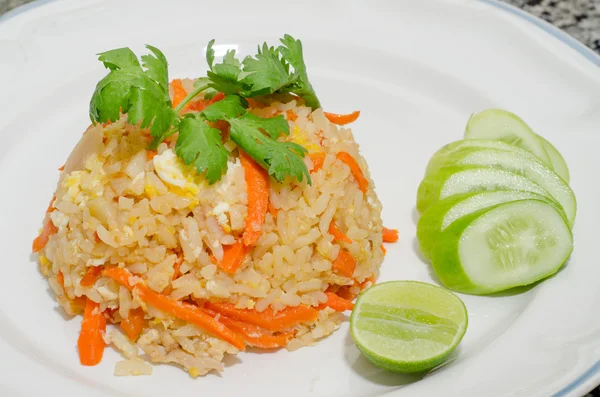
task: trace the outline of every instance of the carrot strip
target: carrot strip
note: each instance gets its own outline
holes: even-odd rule
[[[228,342],[240,350],[245,350],[245,344],[242,337],[213,318],[197,306],[187,303],[178,301],[164,295],[157,293],[152,290],[142,282],[134,284],[130,283],[131,274],[125,269],[114,267],[104,268],[102,272],[104,276],[112,278],[120,284],[137,293],[141,300],[156,308],[182,320],[189,322],[200,327],[219,338]]]
[[[62,170],[63,172],[65,168],[65,164],[64,164],[59,168],[57,169],[62,172]]]
[[[32,252],[36,253],[43,249],[46,245],[51,235],[55,234],[58,230],[49,217],[46,217],[43,227],[42,231],[39,236],[35,238],[32,244]],[[54,194],[46,211],[46,215],[54,211],[56,209],[52,206],[56,198]]]
[[[314,173],[321,169],[323,166],[324,161],[326,156],[326,152],[314,152],[309,155],[312,162],[313,163],[313,167],[310,173]]]
[[[229,328],[242,335],[246,342],[251,346],[267,349],[277,348],[286,346],[290,339],[294,337],[296,331],[292,330],[291,331],[273,332],[264,329],[254,325],[250,324],[224,316],[219,315],[219,321]],[[205,309],[208,313],[214,317],[219,313],[211,310]]]
[[[382,244],[380,248],[381,248],[382,251],[384,256],[387,254],[387,250],[383,244]]]
[[[345,152],[340,152],[335,156],[342,161],[348,165],[352,174],[356,180],[359,186],[360,190],[366,193],[369,185],[369,181],[365,177],[360,167],[356,161],[349,153]]]
[[[295,121],[297,120],[298,116],[292,109],[288,109],[286,112],[287,120],[291,121]]]
[[[339,114],[324,112],[325,117],[331,122],[338,125],[344,125],[350,123],[351,123],[357,120],[360,114],[360,111],[355,111],[351,113],[343,115]]]
[[[45,222],[43,227],[42,232],[39,236],[34,239],[32,246],[32,251],[35,253],[41,251],[45,247],[49,240],[50,236],[58,232],[58,230],[49,217]]]
[[[328,232],[334,236],[334,239],[340,242],[344,242],[350,244],[352,243],[352,240],[347,236],[336,226],[334,221],[331,222]]]
[[[89,268],[80,281],[80,285],[85,287],[94,285],[94,284],[99,277],[100,277],[102,269],[102,266],[95,266]]]
[[[245,229],[243,235],[243,242],[245,246],[250,246],[254,245],[261,235],[263,226],[268,208],[269,196],[269,177],[266,171],[246,154],[241,152],[241,162],[244,169],[248,200],[248,205]]]
[[[172,280],[175,280],[181,276],[182,274],[180,270],[181,266],[183,262],[183,257],[179,256],[175,262],[173,266],[174,270],[173,277],[172,275]]]
[[[247,248],[242,241],[238,241],[232,245],[224,246],[224,253],[222,261],[218,265],[219,268],[228,273],[232,274],[236,272],[238,268],[242,265],[247,253]]]
[[[104,315],[99,309],[99,304],[88,298],[86,302],[78,343],[79,355],[81,364],[87,366],[93,366],[98,364],[102,359],[105,346],[103,335],[106,329],[106,319]]]
[[[329,307],[336,311],[341,312],[348,310],[353,310],[354,304],[349,300],[345,299],[332,292],[326,292],[327,298],[328,298],[327,302],[320,306],[320,308]]]
[[[66,295],[66,293],[64,285],[64,276],[62,272],[60,271],[59,270],[56,277],[58,282],[61,286]]]
[[[389,229],[385,227],[383,227],[382,232],[382,236],[383,242],[390,243],[397,242],[399,238],[398,231],[399,230],[393,229]]]
[[[191,101],[185,106],[186,110],[193,111],[200,111],[204,110],[207,106],[209,102],[203,99],[199,99],[201,100]]]
[[[350,301],[354,300],[356,298],[357,294],[350,291],[350,286],[342,286],[335,294],[341,298]]]
[[[182,81],[179,79],[176,79],[172,80],[171,85],[173,89],[173,95],[172,104],[173,108],[177,107],[183,100],[187,95],[187,93],[183,86]]]
[[[249,107],[252,108],[260,109],[264,108],[264,105],[256,100],[251,98],[245,98],[248,103]]]
[[[144,312],[142,308],[137,308],[129,311],[128,317],[121,320],[120,326],[127,336],[133,341],[137,340],[143,329],[147,327],[147,321],[144,317]]]
[[[318,316],[318,311],[314,308],[304,305],[296,307],[288,307],[275,313],[270,307],[262,312],[258,312],[254,310],[242,309],[237,309],[234,305],[229,303],[207,302],[206,307],[227,317],[250,324],[272,331],[281,331],[304,322],[315,321]]]
[[[345,249],[341,249],[338,256],[333,262],[332,267],[335,272],[339,273],[344,276],[350,278],[353,274],[356,266],[356,262],[350,253]]]
[[[153,159],[157,154],[157,152],[153,150],[147,150],[146,155],[146,160],[148,161]]]
[[[212,99],[208,102],[209,105],[217,102],[225,98],[225,94],[221,92],[218,92],[218,93],[214,95]]]

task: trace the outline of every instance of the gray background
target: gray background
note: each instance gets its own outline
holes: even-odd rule
[[[557,26],[581,41],[600,54],[600,0],[566,0],[561,1],[555,0],[502,0],[505,2],[521,8]],[[30,2],[32,0],[0,0],[0,15],[22,4]],[[600,387],[598,387],[584,397],[600,397]]]

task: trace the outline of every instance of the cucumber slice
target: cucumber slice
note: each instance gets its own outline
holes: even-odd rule
[[[544,196],[548,198],[552,197],[544,188],[527,178],[521,175],[498,168],[488,167],[460,166],[449,166],[441,169],[435,174],[427,175],[421,183],[418,190],[417,199],[417,209],[421,214],[430,206],[438,201],[455,194],[471,192],[501,190],[513,190],[533,192]]]
[[[423,256],[427,259],[431,261],[433,251],[440,234],[451,224],[458,219],[477,211],[497,205],[502,203],[526,199],[535,199],[548,202],[550,204],[555,205],[553,202],[538,194],[530,192],[520,191],[499,190],[497,191],[487,191],[472,193],[456,194],[439,201],[428,208],[422,215],[417,224],[417,236]],[[561,207],[556,208],[562,211]]]
[[[573,192],[566,182],[544,163],[540,161],[537,157],[529,153],[519,153],[501,150],[485,149],[478,150],[458,152],[446,157],[447,165],[454,164],[458,166],[464,165],[483,166],[493,166],[525,176],[545,189],[563,207],[569,221],[570,227],[574,223],[576,212],[576,200]]]
[[[566,163],[563,157],[557,149],[548,141],[544,138],[538,135],[539,139],[543,142],[543,145],[550,159],[552,166],[554,170],[565,182],[570,183],[570,176],[568,168]]]
[[[497,140],[473,139],[463,139],[446,145],[440,149],[433,155],[428,164],[425,173],[426,175],[437,171],[441,167],[448,165],[448,157],[452,157],[461,152],[482,149],[491,149],[513,151],[518,153],[531,154],[531,152],[529,152],[516,146]]]
[[[451,224],[440,236],[433,253],[433,267],[439,278],[446,287],[459,292],[474,294],[487,294],[533,283],[551,275],[558,271],[568,259],[573,249],[572,233],[560,213],[554,206],[543,201],[528,199],[501,204],[463,217]]]
[[[534,154],[547,164],[551,165],[550,159],[543,145],[536,134],[526,123],[513,113],[499,109],[488,109],[472,116],[467,123],[465,134],[465,139],[491,139],[500,140],[527,150]]]

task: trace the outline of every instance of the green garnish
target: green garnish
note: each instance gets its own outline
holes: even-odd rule
[[[192,92],[173,110],[168,91],[168,63],[162,52],[155,47],[146,46],[153,54],[141,56],[142,66],[135,55],[128,47],[101,53],[99,59],[110,72],[97,86],[90,103],[90,116],[93,122],[117,121],[121,113],[128,115],[128,122],[150,128],[153,140],[149,147],[154,149],[171,134],[179,132],[174,152],[187,164],[193,164],[199,173],[204,173],[210,185],[217,182],[227,170],[227,159],[230,154],[223,145],[221,131],[208,123],[223,120],[230,124],[230,138],[280,183],[290,176],[302,183],[304,176],[311,185],[310,175],[302,159],[307,152],[306,148],[294,143],[277,141],[282,134],[289,135],[289,125],[282,115],[271,118],[260,118],[248,112],[247,98],[278,93],[293,93],[303,98],[308,106],[317,109],[320,104],[308,79],[303,58],[301,42],[286,34],[281,41],[283,45],[276,48],[263,43],[255,57],[247,56],[241,63],[235,56],[235,50],[228,50],[221,63],[215,63],[214,40],[209,41],[206,51],[206,59],[210,69],[207,73],[207,77],[198,79]],[[179,111],[198,94],[203,93],[205,99],[211,98],[218,92],[225,94],[225,98],[208,106],[200,112],[191,112],[180,117]]]

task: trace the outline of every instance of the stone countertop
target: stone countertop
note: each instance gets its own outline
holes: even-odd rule
[[[600,53],[600,0],[501,0],[523,9],[557,26],[584,43],[595,51]],[[33,0],[0,0],[0,15],[22,4],[28,3]],[[590,393],[583,397],[600,397],[600,386]]]

